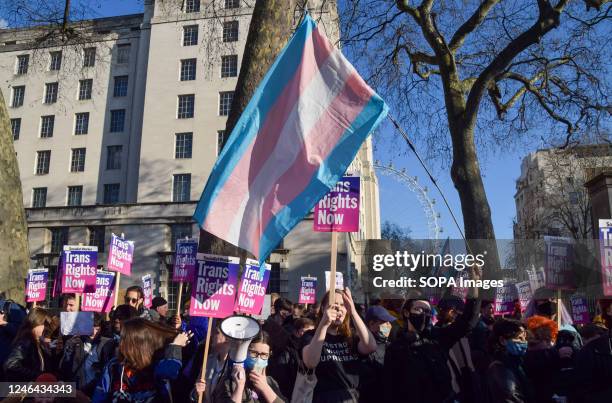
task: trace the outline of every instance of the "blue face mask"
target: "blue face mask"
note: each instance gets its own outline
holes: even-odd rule
[[[247,356],[246,360],[244,362],[244,366],[246,370],[250,371],[254,369],[262,370],[262,369],[266,368],[268,364],[268,360],[266,360],[259,358],[252,358],[251,356]]]
[[[506,343],[506,349],[510,355],[517,356],[523,356],[527,352],[528,344],[527,342],[518,342],[511,340],[507,340]]]

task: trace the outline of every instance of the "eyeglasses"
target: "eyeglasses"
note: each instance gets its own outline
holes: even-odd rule
[[[138,300],[137,298],[133,298],[125,297],[124,300],[126,303],[130,303],[130,302],[135,304],[139,301]]]
[[[261,353],[253,350],[249,350],[248,352],[250,357],[253,358],[260,358],[264,360],[270,359],[269,358],[270,354],[268,353]]]

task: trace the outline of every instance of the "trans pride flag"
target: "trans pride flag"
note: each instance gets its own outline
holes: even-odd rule
[[[338,181],[354,158],[364,140],[388,113],[388,106],[363,80],[338,49],[334,48],[308,14],[263,79],[233,130],[211,173],[194,214],[194,219],[207,231],[250,252],[262,263],[284,237]]]

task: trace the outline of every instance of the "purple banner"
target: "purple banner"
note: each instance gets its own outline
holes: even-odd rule
[[[40,269],[34,269],[28,270],[28,275],[26,285],[26,302],[33,302],[44,301],[46,298],[46,294],[48,275],[49,270],[45,268]]]
[[[202,254],[197,254],[197,260],[198,266],[195,275],[195,280],[192,287],[189,315],[194,316],[203,316],[217,318],[224,318],[233,314],[234,301],[236,294],[236,290],[237,276],[239,268],[239,258],[233,257],[226,257]]]
[[[301,277],[301,284],[298,303],[303,304],[316,304],[316,291],[317,277]]]
[[[197,265],[197,259],[198,241],[191,239],[178,239],[176,245],[176,251],[173,269],[173,276],[172,280],[175,282],[189,282],[193,281],[194,275]]]
[[[591,323],[587,302],[586,298],[573,296],[571,297],[571,301],[572,317],[574,324],[587,324]]]
[[[265,264],[260,268],[256,260],[247,259],[234,307],[234,311],[245,314],[259,315],[262,309],[267,286],[269,280],[271,265]]]
[[[510,314],[514,313],[515,304],[515,300],[518,298],[517,291],[515,284],[508,284],[501,287],[496,288],[495,302],[495,314],[499,315]]]
[[[545,255],[545,284],[546,288],[555,289],[575,289],[573,272],[572,268],[573,262],[573,246],[569,238],[546,236],[544,237],[546,254]]]
[[[98,270],[96,278],[96,288],[95,292],[89,293],[84,293],[81,305],[81,310],[87,312],[110,312],[114,301],[114,296],[115,280],[116,276],[114,272]]]
[[[314,231],[321,232],[359,232],[360,190],[360,177],[343,177],[339,183],[315,205],[314,214]]]
[[[126,240],[112,233],[110,247],[108,255],[107,269],[118,272],[125,275],[131,275],[131,265],[133,260],[134,246],[133,241]]]
[[[144,300],[144,306],[149,309],[152,305],[152,297],[153,291],[152,282],[152,278],[150,274],[148,274],[142,277],[143,286]]]
[[[604,296],[612,296],[612,220],[599,219],[599,231],[600,247],[601,259],[602,281],[602,285]]]
[[[95,292],[96,286],[97,258],[97,247],[91,246],[72,246],[66,245],[63,250],[62,259],[62,274],[61,293],[74,293]]]
[[[521,309],[521,311],[525,311],[528,305],[531,300],[533,295],[530,281],[523,281],[525,282],[516,283],[516,287],[519,301]]]

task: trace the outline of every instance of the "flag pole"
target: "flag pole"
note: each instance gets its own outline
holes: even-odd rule
[[[557,324],[559,330],[561,327],[561,311],[562,313],[561,304],[561,289],[557,289],[557,313],[556,311],[557,317]]]
[[[331,237],[331,267],[330,267],[329,304],[331,307],[335,302],[336,275],[337,257],[337,237],[338,233],[332,230]]]
[[[203,356],[203,361],[200,376],[200,382],[205,382],[206,375],[207,361],[209,350],[210,340],[212,328],[213,318],[209,316],[208,321],[208,325]],[[202,403],[203,398],[206,391],[203,393],[198,395],[198,403]]]

